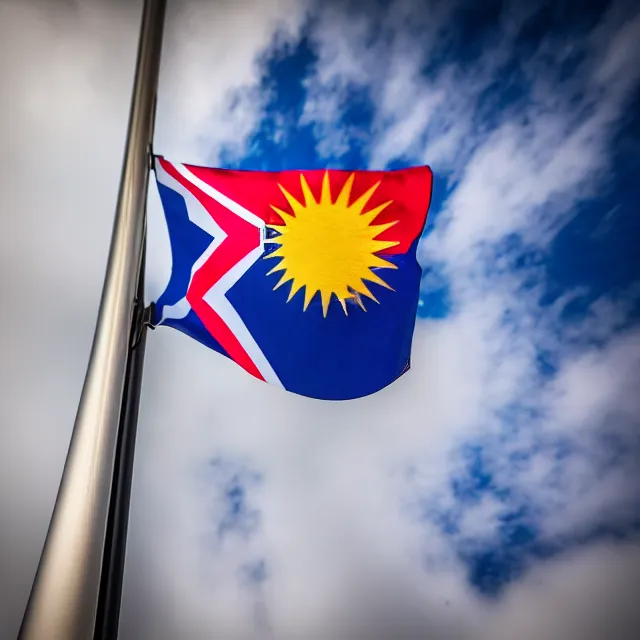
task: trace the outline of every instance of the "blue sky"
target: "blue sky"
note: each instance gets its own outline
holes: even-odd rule
[[[427,163],[435,173],[433,201],[418,254],[424,272],[410,374],[369,399],[333,404],[296,397],[249,378],[241,369],[175,331],[160,328],[149,336],[138,440],[122,621],[124,638],[207,638],[215,628],[226,638],[444,638],[632,640],[640,627],[633,596],[640,587],[639,490],[640,434],[640,263],[635,246],[640,233],[640,116],[635,107],[640,96],[640,13],[631,1],[591,2],[298,1],[211,2],[169,2],[154,150],[177,162],[249,169],[318,168],[392,168]],[[3,271],[16,274],[2,295],[20,302],[2,324],[6,365],[3,423],[19,425],[0,439],[0,520],[13,523],[1,533],[0,579],[0,631],[16,628],[48,522],[88,359],[117,191],[140,9],[139,4],[91,1],[45,11],[37,2],[7,2],[0,28],[0,60],[16,58],[28,43],[30,64],[0,66],[0,137],[9,141],[0,179],[7,203],[0,240]],[[152,300],[165,286],[172,263],[156,190],[150,185],[147,296]],[[30,501],[18,502],[10,486],[22,486]]]

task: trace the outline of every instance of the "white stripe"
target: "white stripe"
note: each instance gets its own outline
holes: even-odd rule
[[[155,169],[158,182],[178,193],[184,198],[189,220],[203,230],[212,237],[212,242],[192,266],[188,289],[191,285],[194,276],[197,271],[220,245],[227,236],[196,197],[178,181],[165,171],[158,158],[156,158]],[[184,298],[173,305],[163,307],[161,319],[158,324],[162,324],[165,319],[181,319],[187,316],[191,308],[187,300]]]
[[[239,315],[226,296],[227,292],[260,257],[264,253],[261,245],[248,254],[230,270],[202,297],[216,311],[231,330],[252,360],[265,380],[270,383],[282,387],[280,380]]]
[[[265,229],[265,222],[260,218],[223,194],[199,178],[183,165],[179,164],[173,164],[174,167],[184,178],[220,204],[262,231]],[[261,233],[261,241],[264,239]]]
[[[213,218],[196,197],[182,184],[165,171],[159,159],[156,159],[155,171],[159,182],[182,195],[187,204],[187,208],[188,216],[191,221],[210,235],[216,238],[218,245],[223,241],[217,241],[218,236],[223,239],[227,237],[226,233],[220,228]],[[177,171],[178,167],[172,165]]]
[[[248,254],[220,278],[203,297],[204,301],[211,306],[229,328],[247,353],[264,379],[270,384],[282,386],[280,380],[239,315],[226,296],[230,288],[242,277],[264,252],[265,222],[260,218],[198,178],[183,165],[168,163],[187,180],[229,210],[260,229],[260,245]],[[183,195],[187,193],[190,198],[185,197],[189,219],[209,233],[212,233],[196,221],[196,214],[191,212],[191,208],[202,210],[218,230],[216,235],[221,238],[219,242],[214,241],[194,265],[191,278],[219,245],[227,237],[197,199],[182,185],[160,168],[163,173],[162,184],[168,179],[180,188],[166,184]],[[174,317],[174,313],[180,313],[186,302],[187,314],[191,306],[184,299],[163,311],[163,318],[175,317],[183,318],[186,314]]]

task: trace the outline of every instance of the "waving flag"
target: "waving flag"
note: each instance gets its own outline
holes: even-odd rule
[[[409,368],[421,272],[416,259],[416,247],[426,219],[431,196],[432,173],[426,166],[386,172],[329,170],[267,172],[214,169],[174,163],[157,156],[155,171],[171,245],[173,263],[170,281],[155,305],[154,324],[172,326],[229,358],[257,378],[305,396],[336,400],[362,397],[389,385]]]

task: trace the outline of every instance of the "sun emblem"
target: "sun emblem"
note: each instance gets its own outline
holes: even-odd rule
[[[271,205],[284,221],[284,225],[268,225],[281,235],[268,241],[281,246],[264,258],[281,258],[280,262],[266,275],[284,271],[274,290],[291,280],[291,288],[287,301],[288,303],[301,288],[305,287],[303,311],[307,308],[316,293],[320,293],[324,317],[326,317],[330,301],[335,296],[347,314],[347,300],[353,300],[364,310],[361,294],[377,302],[364,280],[392,289],[371,269],[378,268],[397,269],[395,265],[378,256],[378,252],[398,244],[394,241],[385,241],[375,239],[384,231],[395,225],[398,221],[375,225],[374,220],[392,201],[386,202],[367,211],[363,210],[381,182],[375,184],[356,200],[349,204],[354,177],[352,172],[334,202],[331,196],[329,175],[326,171],[323,178],[320,200],[316,200],[304,176],[300,173],[300,181],[305,203],[298,202],[283,186],[279,185],[291,208],[293,215]]]

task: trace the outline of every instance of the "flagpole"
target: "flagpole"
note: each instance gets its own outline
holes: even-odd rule
[[[131,491],[132,486],[137,423],[143,372],[147,327],[153,328],[149,323],[152,306],[144,309],[145,251],[144,246],[136,295],[136,303],[130,336],[130,349],[127,365],[120,417],[119,431],[108,519],[94,634],[93,640],[114,640],[118,637],[120,609],[124,575]]]
[[[93,637],[95,630],[113,478],[123,396],[125,385],[136,291],[141,267],[145,225],[145,210],[165,9],[165,0],[144,0],[134,85],[120,186],[109,255],[92,349],[69,448],[53,513],[42,553],[19,633],[19,640],[87,640]]]

